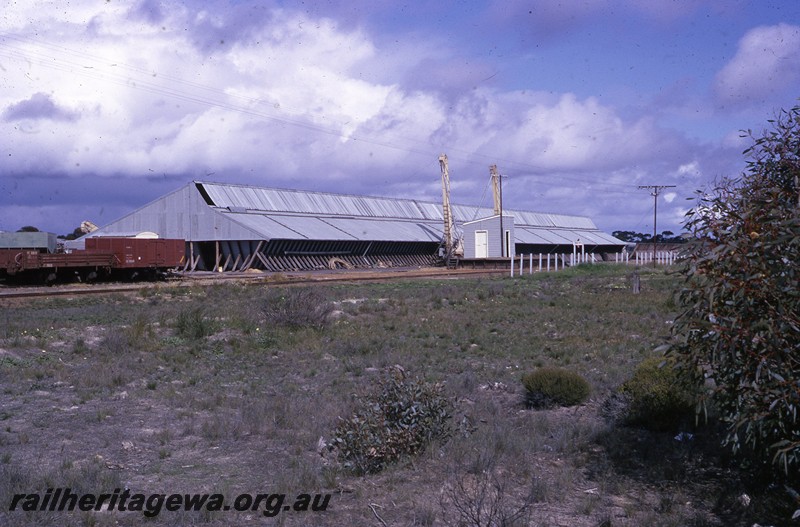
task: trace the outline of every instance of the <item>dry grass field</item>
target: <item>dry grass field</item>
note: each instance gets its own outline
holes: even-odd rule
[[[642,270],[641,295],[630,292],[630,268],[593,266],[516,278],[432,280],[283,288],[261,284],[149,289],[123,295],[8,301],[0,310],[0,525],[160,525],[493,526],[728,526],[777,523],[771,491],[744,477],[726,457],[708,429],[654,432],[620,423],[617,389],[668,335],[676,312],[671,296],[678,279],[662,270]],[[376,474],[358,475],[348,472],[327,445],[337,427],[375,387],[377,381],[398,366],[419,382],[439,383],[452,408],[450,437],[430,444],[419,456],[404,457]],[[287,510],[268,518],[260,511],[167,511],[150,518],[136,511],[8,511],[14,496],[68,487],[78,494],[123,492],[150,494],[220,493],[230,500],[243,493],[331,494],[325,512]],[[589,400],[577,406],[536,410],[525,407],[521,375],[546,365],[564,367],[581,374],[592,385]]]

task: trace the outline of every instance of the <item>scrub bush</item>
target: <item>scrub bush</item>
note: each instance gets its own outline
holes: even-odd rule
[[[694,391],[674,366],[674,361],[666,361],[662,358],[655,357],[644,360],[636,369],[632,377],[620,387],[620,392],[626,396],[628,404],[624,420],[629,424],[639,425],[651,430],[660,431],[677,430],[681,425],[692,421],[693,411],[697,401]]]
[[[555,406],[572,406],[584,402],[588,397],[591,391],[589,383],[581,376],[573,371],[561,368],[548,367],[539,369],[522,376],[522,382],[525,389],[525,403],[528,407],[537,408],[545,408]]]
[[[388,465],[404,457],[418,455],[432,442],[445,440],[451,433],[449,422],[452,414],[452,404],[444,394],[441,385],[409,378],[402,369],[396,368],[378,381],[374,392],[360,400],[357,410],[349,417],[341,420],[330,443],[330,448],[336,451],[345,468],[359,475],[380,472]]]
[[[205,310],[201,307],[189,309],[183,309],[177,315],[174,323],[178,336],[188,339],[195,340],[199,340],[211,335],[216,331],[215,323],[206,317]]]
[[[268,289],[262,305],[262,312],[266,322],[273,325],[294,328],[309,327],[319,329],[327,325],[330,320],[333,310],[333,306],[327,299],[324,293],[317,287],[293,287],[284,289]]]

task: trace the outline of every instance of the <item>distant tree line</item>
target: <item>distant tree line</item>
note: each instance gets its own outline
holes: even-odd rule
[[[651,234],[641,233],[633,231],[613,231],[611,235],[620,240],[633,243],[653,243],[653,235]],[[683,243],[688,240],[682,235],[675,235],[675,233],[668,230],[666,230],[655,236],[655,243]]]

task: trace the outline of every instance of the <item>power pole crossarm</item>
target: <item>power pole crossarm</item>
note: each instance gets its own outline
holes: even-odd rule
[[[654,214],[653,237],[653,266],[656,266],[657,225],[657,199],[661,192],[663,190],[667,188],[675,188],[675,185],[641,185],[637,188],[641,189],[650,190],[651,194],[654,198]]]

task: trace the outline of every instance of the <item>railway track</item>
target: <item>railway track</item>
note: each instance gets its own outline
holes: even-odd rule
[[[321,285],[334,283],[402,280],[432,278],[454,279],[507,274],[509,270],[497,269],[458,269],[434,268],[394,268],[396,269],[329,271],[317,271],[282,273],[187,273],[158,282],[75,284],[52,286],[0,286],[0,301],[5,299],[40,298],[121,293],[137,293],[143,289],[150,288],[154,289],[165,288],[202,286],[233,281],[244,283],[276,286],[297,285]]]

